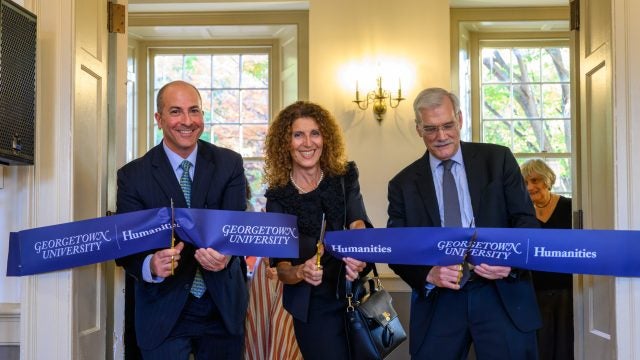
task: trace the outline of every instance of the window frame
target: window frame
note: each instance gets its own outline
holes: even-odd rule
[[[486,33],[476,32],[471,34],[470,40],[470,74],[471,84],[470,88],[471,102],[471,131],[474,141],[482,142],[483,137],[482,130],[482,82],[481,78],[482,70],[482,49],[489,47],[526,47],[535,48],[560,46],[569,48],[571,59],[575,56],[571,43],[571,38],[569,32],[525,32],[503,33]],[[546,161],[550,159],[554,160],[567,159],[571,172],[571,187],[575,189],[573,169],[575,145],[574,132],[576,106],[574,102],[575,85],[574,76],[574,61],[570,60],[570,77],[569,81],[571,89],[571,114],[569,118],[571,126],[571,152],[533,152],[529,153],[513,152],[519,163],[534,158],[540,158]],[[572,196],[572,188],[567,191],[556,189],[554,191],[566,196]]]
[[[206,54],[210,55],[225,54],[266,54],[269,58],[269,84],[268,88],[269,96],[269,117],[267,126],[269,126],[279,110],[281,101],[281,96],[280,74],[278,70],[281,66],[280,53],[280,43],[278,39],[253,39],[251,40],[209,41],[195,41],[147,42],[143,44],[144,51],[144,57],[138,60],[138,64],[145,64],[144,74],[139,68],[139,76],[144,76],[145,90],[146,96],[138,97],[138,108],[142,111],[138,112],[138,129],[144,129],[142,134],[138,134],[138,139],[143,139],[146,146],[141,146],[137,148],[144,153],[156,145],[154,139],[155,121],[154,117],[155,111],[155,98],[156,94],[154,84],[155,79],[154,64],[154,56],[158,55],[185,54]],[[252,203],[258,205],[264,202],[263,193],[252,193]],[[243,156],[243,162],[264,161],[264,156]]]
[[[279,103],[277,95],[278,84],[279,80],[277,74],[274,70],[277,65],[273,63],[278,60],[274,50],[278,45],[276,40],[268,40],[271,44],[265,45],[231,46],[221,46],[217,45],[205,46],[184,46],[175,47],[159,46],[152,46],[147,48],[148,58],[147,64],[149,73],[147,79],[148,94],[147,103],[147,112],[149,115],[145,118],[147,122],[145,126],[147,135],[146,139],[149,149],[155,145],[154,138],[155,120],[153,116],[155,113],[155,91],[154,82],[155,76],[153,59],[157,55],[189,55],[196,54],[200,55],[204,54],[209,55],[232,54],[267,54],[269,58],[269,84],[268,88],[269,96],[269,124],[274,117]],[[264,157],[242,157],[248,160],[258,160]]]

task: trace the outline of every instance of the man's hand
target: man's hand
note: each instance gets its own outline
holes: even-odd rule
[[[427,282],[440,287],[447,288],[455,290],[459,290],[460,286],[457,284],[459,275],[462,265],[458,264],[446,266],[433,266],[429,272],[426,279]]]
[[[487,279],[491,280],[502,279],[508,276],[511,271],[511,267],[499,266],[491,266],[484,263],[474,267],[474,271],[476,274]]]
[[[220,253],[212,248],[201,248],[196,250],[194,257],[205,270],[212,271],[216,272],[224,269],[227,265],[231,257]]]
[[[150,261],[150,266],[151,272],[153,276],[165,278],[172,274],[171,266],[172,268],[172,257],[174,269],[178,267],[179,262],[180,258],[180,253],[184,247],[184,242],[179,242],[172,250],[171,248],[160,250],[153,254]]]

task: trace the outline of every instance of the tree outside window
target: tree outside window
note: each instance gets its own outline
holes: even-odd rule
[[[520,163],[532,157],[543,158],[556,173],[557,179],[553,191],[565,195],[571,196],[571,113],[570,52],[568,46],[555,46],[481,46],[481,73],[480,77],[481,111],[481,138],[483,142],[500,144],[511,148]]]

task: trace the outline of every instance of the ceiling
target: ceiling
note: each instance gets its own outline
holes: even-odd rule
[[[209,39],[236,39],[277,38],[279,34],[286,32],[291,25],[227,25],[223,26],[134,26],[128,27],[129,35],[133,38],[148,40],[186,40]],[[266,11],[309,10],[309,1],[291,0],[273,1],[269,0],[128,0],[128,13],[167,12],[207,12],[230,11]],[[449,0],[450,5],[455,8],[482,7],[518,7],[567,6],[569,0]],[[548,31],[568,28],[567,22],[552,23],[542,22],[524,24],[480,22],[472,24],[477,31],[504,31],[505,26],[512,30],[517,26],[523,27],[520,31],[531,30],[543,30]]]
[[[148,41],[177,40],[226,39],[224,40],[245,39],[271,39],[280,38],[279,34],[295,31],[295,25],[222,25],[218,26],[130,26],[128,29],[130,38]]]
[[[495,7],[536,7],[559,6],[569,6],[569,0],[449,0],[450,6],[453,8],[472,8]]]
[[[309,9],[309,1],[305,0],[283,0],[279,1],[265,0],[186,0],[182,1],[176,0],[129,0],[128,3],[129,12],[160,12],[191,11],[250,11],[305,10]],[[506,7],[534,7],[557,6],[567,6],[570,0],[449,0],[450,6],[454,8],[459,8]]]
[[[173,0],[128,0],[128,12],[181,12],[204,11],[272,11],[295,10],[308,10],[309,6],[309,1],[290,0],[278,1],[255,0],[251,1],[247,0],[187,0],[183,1]]]

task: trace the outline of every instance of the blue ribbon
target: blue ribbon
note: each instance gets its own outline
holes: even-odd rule
[[[338,258],[349,257],[368,262],[425,265],[448,265],[461,263],[464,255],[468,251],[467,261],[476,265],[482,263],[534,270],[567,273],[620,276],[628,277],[640,275],[640,262],[636,258],[640,251],[640,231],[606,230],[531,229],[519,228],[454,228],[427,227],[423,228],[398,228],[353,230],[328,232],[325,241],[325,249]],[[471,241],[474,234],[478,235],[475,242]]]
[[[10,234],[7,276],[22,276],[64,269],[96,263],[154,249],[168,248],[171,243],[171,208],[158,208],[93,219],[31,229]],[[298,236],[295,216],[286,214],[175,208],[175,232],[178,238],[190,243],[199,248],[211,247],[227,255],[250,255],[270,257],[298,258]]]
[[[569,273],[622,276],[640,276],[640,263],[634,259],[640,251],[640,231],[523,229],[519,228],[428,228],[404,228],[370,229],[328,232],[325,241],[327,251],[339,258],[347,256],[370,262],[425,265],[447,265],[460,263],[466,252],[468,261],[474,264],[486,263],[535,270]],[[170,208],[159,208],[27,230],[10,234],[7,276],[18,276],[42,273],[100,262],[149,250],[170,247]],[[198,247],[210,247],[229,255],[250,255],[287,258],[298,258],[298,237],[295,216],[282,214],[193,209],[175,209],[176,233],[177,237]],[[474,234],[478,237],[471,241]]]

